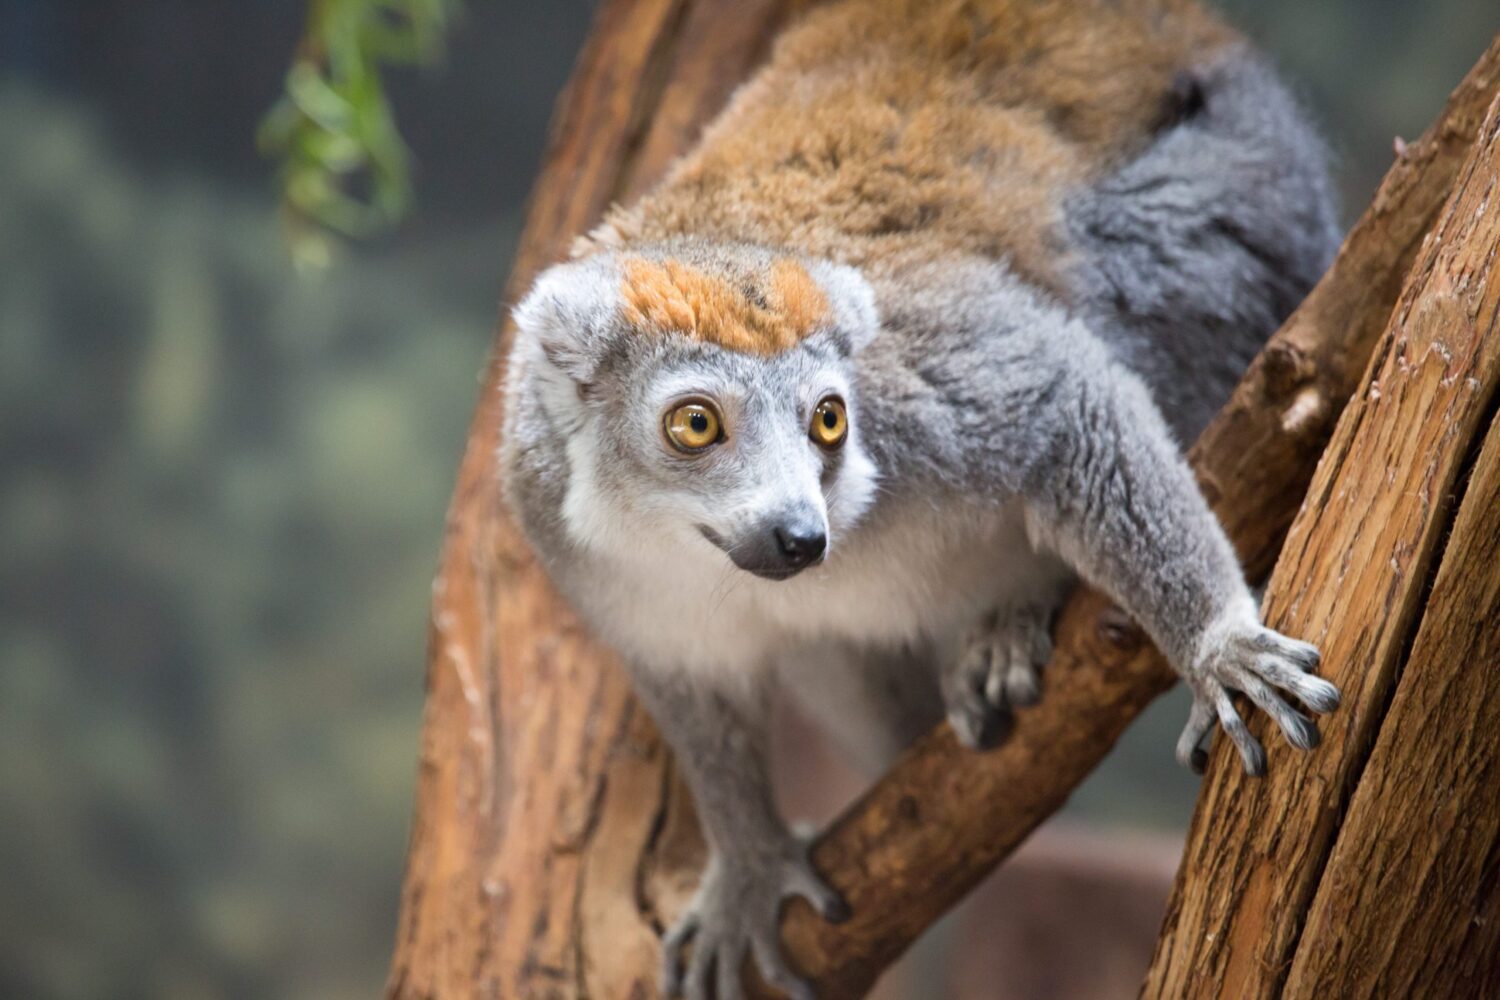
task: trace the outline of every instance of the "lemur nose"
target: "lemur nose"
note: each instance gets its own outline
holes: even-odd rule
[[[778,526],[774,532],[780,551],[790,565],[798,567],[805,566],[819,559],[825,551],[827,542],[826,534],[822,530],[814,528]]]

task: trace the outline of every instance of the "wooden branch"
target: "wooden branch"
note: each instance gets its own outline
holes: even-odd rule
[[[1436,228],[1426,241],[1360,392],[1338,425],[1270,583],[1266,620],[1279,630],[1319,642],[1327,671],[1344,692],[1344,705],[1325,725],[1324,745],[1308,757],[1285,754],[1264,780],[1247,778],[1221,747],[1203,790],[1144,995],[1158,997],[1277,997],[1290,966],[1298,970],[1288,994],[1307,996],[1372,995],[1364,991],[1319,990],[1318,983],[1374,979],[1451,982],[1471,955],[1464,943],[1474,911],[1492,910],[1495,870],[1473,877],[1467,841],[1495,847],[1495,813],[1462,818],[1481,825],[1462,837],[1443,837],[1443,817],[1463,800],[1494,801],[1496,774],[1483,766],[1496,755],[1495,719],[1475,715],[1492,680],[1465,674],[1494,674],[1500,662],[1415,661],[1418,673],[1402,679],[1406,697],[1397,715],[1382,724],[1445,540],[1449,551],[1421,656],[1446,641],[1458,648],[1494,648],[1496,623],[1467,606],[1458,611],[1467,631],[1454,632],[1453,601],[1475,602],[1496,587],[1494,564],[1473,565],[1472,530],[1494,515],[1483,492],[1495,485],[1481,477],[1460,534],[1447,538],[1462,474],[1492,422],[1500,379],[1500,274],[1495,267],[1500,238],[1500,105],[1496,100]],[[1418,706],[1447,684],[1479,697],[1444,705],[1458,718],[1423,732]],[[1369,854],[1411,851],[1423,838],[1433,850],[1392,869],[1354,867]],[[1423,880],[1449,872],[1472,893],[1454,897]],[[1444,943],[1449,964],[1426,968],[1429,937]],[[1432,812],[1440,823],[1422,838],[1398,839]],[[1373,995],[1480,995],[1462,991],[1378,990]],[[1357,783],[1362,809],[1339,823]],[[1420,912],[1429,922],[1410,929],[1400,918],[1404,911]],[[1319,905],[1300,949],[1299,936],[1316,893]],[[1450,752],[1433,759],[1419,755],[1433,741]],[[1452,593],[1476,575],[1488,577],[1465,594]],[[1368,767],[1371,746],[1379,740],[1384,753]],[[1341,853],[1326,872],[1336,835]],[[1348,915],[1359,936],[1334,918]]]
[[[471,430],[450,512],[432,612],[421,759],[412,836],[388,993],[392,996],[654,996],[660,929],[679,910],[696,879],[703,851],[688,796],[675,779],[668,754],[608,652],[589,640],[547,581],[499,500],[495,463],[507,329],[502,329]],[[1171,680],[1131,628],[1096,595],[1077,597],[1065,617],[1046,704],[1024,715],[1013,744],[985,757],[961,752],[944,730],[927,738],[823,839],[817,858],[856,904],[856,920],[831,930],[795,906],[787,914],[789,948],[833,995],[856,995],[925,927],[1065,799],[1132,717]],[[1496,80],[1500,54],[1494,47],[1452,100],[1441,124],[1403,155],[1330,275],[1262,359],[1196,454],[1202,480],[1253,567],[1267,567],[1319,449],[1394,300],[1400,277],[1434,216]],[[799,0],[605,0],[558,112],[507,296],[512,299],[611,203],[644,190],[754,65]]]

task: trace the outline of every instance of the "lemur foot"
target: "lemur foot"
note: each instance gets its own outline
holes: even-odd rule
[[[794,1000],[816,1000],[812,986],[789,969],[780,952],[779,920],[781,901],[792,895],[802,896],[827,920],[836,924],[848,919],[850,910],[841,896],[821,879],[808,860],[805,842],[790,836],[785,850],[758,863],[737,859],[728,863],[712,861],[689,908],[665,936],[663,943],[662,991],[669,996],[684,996],[689,1000],[742,1000],[744,994],[741,973],[747,955],[752,955],[762,979]],[[691,942],[691,954],[684,965],[683,951]]]
[[[942,691],[949,721],[960,741],[972,749],[990,749],[1003,741],[1011,729],[1013,708],[1032,705],[1041,697],[1040,670],[1051,655],[1050,607],[1038,604],[1004,609],[988,614],[967,637],[955,662],[942,672]]]
[[[1321,662],[1317,647],[1285,636],[1260,624],[1252,610],[1229,618],[1210,628],[1200,640],[1195,658],[1183,673],[1194,698],[1188,721],[1175,749],[1178,762],[1202,774],[1208,758],[1202,744],[1216,718],[1237,748],[1247,773],[1260,776],[1265,770],[1265,750],[1245,726],[1229,695],[1236,690],[1272,717],[1291,744],[1305,751],[1316,747],[1321,737],[1314,723],[1289,705],[1280,692],[1292,695],[1315,714],[1331,713],[1340,703],[1340,692],[1333,684],[1310,674]]]

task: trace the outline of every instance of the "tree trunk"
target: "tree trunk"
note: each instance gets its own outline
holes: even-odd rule
[[[495,461],[507,328],[501,329],[455,490],[433,605],[417,803],[388,994],[395,996],[655,996],[660,931],[691,893],[703,855],[690,800],[674,776],[668,754],[609,653],[590,640],[550,586],[500,502]],[[855,920],[832,929],[795,904],[784,917],[788,951],[829,996],[858,996],[911,941],[1053,812],[1171,677],[1134,628],[1095,593],[1080,592],[1062,615],[1044,704],[1023,714],[1010,743],[991,755],[965,753],[944,727],[925,738],[820,840],[815,860],[855,906]],[[1269,568],[1323,446],[1388,316],[1404,275],[1445,196],[1500,75],[1498,44],[1455,94],[1441,122],[1399,159],[1332,270],[1255,364],[1231,402],[1192,453],[1202,484],[1253,572]],[[614,200],[627,200],[647,187],[755,64],[798,0],[605,0],[559,110],[508,293],[511,300]]]
[[[1360,392],[1339,423],[1271,581],[1266,604],[1268,624],[1321,645],[1326,671],[1344,692],[1344,705],[1325,723],[1325,743],[1313,754],[1274,761],[1265,780],[1246,777],[1222,747],[1203,790],[1144,995],[1166,997],[1482,996],[1481,976],[1496,984],[1500,863],[1500,729],[1500,576],[1493,557],[1500,546],[1500,428],[1493,426],[1500,372],[1500,104],[1497,100],[1436,228],[1424,245]]]
[[[668,876],[661,884],[689,889],[700,853],[685,794],[674,785],[665,751],[610,654],[588,638],[550,585],[500,501],[496,462],[508,326],[502,324],[471,429],[449,514],[430,620],[426,703],[413,825],[388,994],[394,997],[640,996],[654,994],[660,920],[636,890],[643,858],[653,846]],[[559,106],[506,296],[510,302],[616,199],[628,199],[651,183],[758,61],[796,0],[605,0]]]

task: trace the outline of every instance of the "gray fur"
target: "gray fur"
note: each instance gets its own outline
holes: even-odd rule
[[[1069,198],[1066,225],[1075,249],[1066,304],[1019,281],[1000,260],[948,259],[859,272],[826,262],[808,262],[834,307],[835,322],[794,349],[770,358],[739,355],[676,335],[643,335],[626,328],[618,310],[619,258],[611,251],[549,270],[520,308],[508,390],[504,460],[507,497],[552,576],[595,629],[624,653],[640,693],[678,753],[715,854],[691,912],[667,937],[666,984],[696,997],[740,995],[736,972],[746,955],[793,996],[811,995],[776,952],[776,913],[785,894],[803,894],[831,918],[842,908],[776,814],[765,768],[766,704],[779,681],[879,765],[945,710],[966,743],[981,745],[1005,727],[1009,710],[1034,698],[1052,612],[1075,572],[1104,590],[1139,622],[1192,688],[1196,701],[1177,753],[1186,765],[1202,766],[1201,742],[1217,718],[1253,773],[1265,762],[1228,697],[1236,689],[1271,714],[1296,746],[1313,746],[1317,731],[1277,691],[1321,712],[1337,705],[1337,689],[1311,675],[1317,650],[1263,628],[1229,543],[1197,490],[1180,448],[1222,402],[1247,360],[1325,268],[1336,240],[1321,147],[1273,75],[1244,52],[1200,73],[1204,105],[1103,180]],[[822,517],[831,546],[825,563],[779,583],[739,571],[725,553],[792,508]],[[673,455],[661,443],[662,408],[687,391],[719,400],[731,431],[724,445],[700,456]],[[754,274],[768,251],[692,241],[630,252],[685,257],[724,274]],[[851,430],[845,447],[830,455],[806,439],[810,409],[830,390],[847,400]],[[683,970],[679,951],[692,939],[693,961]]]

